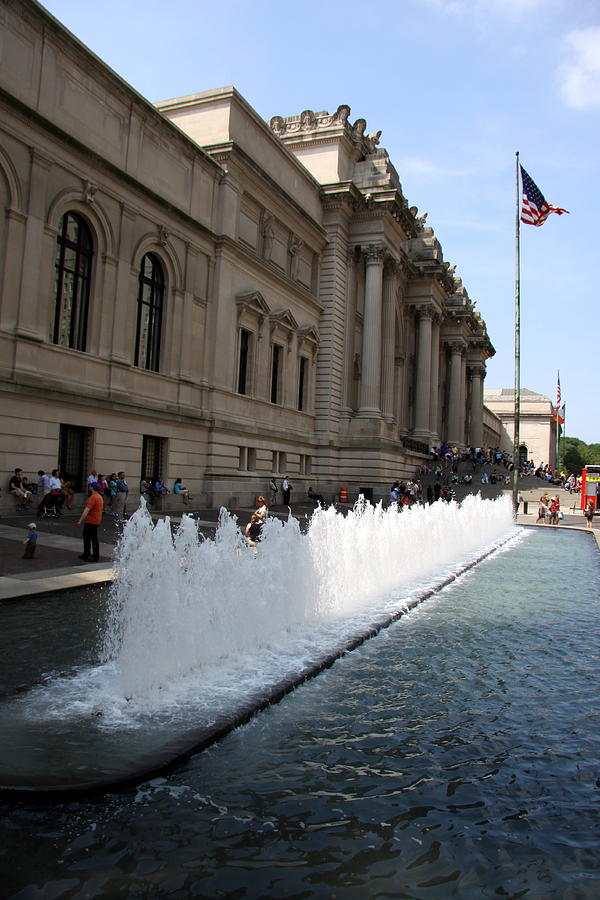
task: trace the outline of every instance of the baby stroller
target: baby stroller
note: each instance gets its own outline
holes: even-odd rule
[[[58,508],[57,504],[61,494],[61,491],[57,490],[53,490],[45,495],[38,507],[38,515],[40,518],[57,517],[61,515]]]

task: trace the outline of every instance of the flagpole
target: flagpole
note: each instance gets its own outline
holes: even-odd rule
[[[515,327],[514,360],[515,365],[514,378],[514,430],[513,453],[513,508],[516,514],[518,507],[519,446],[520,442],[520,207],[519,184],[519,154],[517,150],[516,155],[516,213],[515,236]]]
[[[559,458],[560,436],[560,403],[561,395],[559,397],[560,391],[558,388],[557,395],[556,424],[556,454],[555,467],[557,474],[559,470]],[[558,369],[557,372],[557,385],[560,386],[560,374]]]

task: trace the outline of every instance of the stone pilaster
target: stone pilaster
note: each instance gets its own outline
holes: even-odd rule
[[[139,270],[132,268],[130,260],[133,251],[134,229],[137,218],[137,212],[123,204],[121,208],[119,244],[119,256],[116,267],[113,301],[114,309],[122,309],[122,315],[113,317],[113,323],[111,346],[111,360],[130,366],[133,360],[138,292],[139,288]]]
[[[46,195],[52,161],[36,150],[31,151],[29,202],[25,227],[23,258],[25,262],[22,269],[19,299],[17,330],[18,335],[40,341],[47,339],[46,328],[46,318],[40,320],[40,311],[47,309],[47,295],[40,296],[41,285],[47,283],[40,279],[40,272],[46,271],[43,265],[43,252],[45,232],[44,227],[44,218],[46,210]],[[55,241],[52,249],[56,254],[56,246]],[[50,281],[54,285],[54,277]],[[50,328],[54,327],[51,321]]]
[[[271,372],[271,333],[267,317],[259,316],[257,321],[258,325],[256,333],[252,362],[251,395],[256,399],[269,400]]]
[[[324,223],[327,233],[328,241],[321,253],[319,288],[319,299],[324,306],[319,323],[320,341],[315,380],[315,429],[322,440],[337,440],[344,397],[345,378],[347,361],[345,351],[345,330],[347,299],[348,257],[348,223],[352,213],[351,197],[344,192],[340,197],[329,198],[324,208]]]
[[[297,408],[298,390],[298,372],[299,368],[298,349],[298,335],[294,332],[289,332],[288,337],[287,346],[285,350],[282,375],[283,379],[283,405],[291,409]]]
[[[0,287],[0,329],[7,332],[15,329],[18,320],[19,302],[18,287],[21,268],[20,264],[23,256],[23,246],[27,222],[27,218],[22,212],[9,208],[6,212],[6,237],[3,281]],[[50,331],[46,327],[46,332]]]
[[[375,244],[368,246],[366,257],[365,300],[362,355],[362,376],[358,417],[377,418],[381,417],[381,342],[382,320],[382,295],[384,252],[384,245]]]

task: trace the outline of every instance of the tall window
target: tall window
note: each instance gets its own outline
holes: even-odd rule
[[[83,218],[75,212],[67,212],[61,219],[57,241],[56,261],[55,268],[56,275],[55,310],[53,328],[51,339],[54,343],[81,351],[85,350],[93,248],[92,236],[89,228]]]
[[[250,371],[251,349],[251,332],[241,328],[240,333],[239,354],[238,377],[238,384],[237,389],[238,393],[246,395],[250,393]]]
[[[297,408],[301,411],[305,410],[306,406],[306,389],[307,381],[308,361],[306,357],[301,356],[299,362],[298,391],[298,401]]]
[[[281,346],[273,343],[272,348],[271,386],[270,399],[271,403],[281,403],[281,382],[282,350]]]
[[[139,277],[138,300],[135,357],[135,365],[153,371],[159,371],[160,344],[165,283],[163,269],[157,257],[153,253],[148,253],[142,258]]]

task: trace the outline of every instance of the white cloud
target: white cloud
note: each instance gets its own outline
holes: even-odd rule
[[[512,21],[519,21],[523,18],[542,6],[546,8],[550,5],[560,4],[561,0],[425,0],[438,11],[458,15],[473,15],[487,17],[493,15],[508,19]]]
[[[566,106],[577,109],[583,109],[600,106],[600,26],[572,30],[567,33],[565,40],[567,60],[557,71],[560,93]]]

